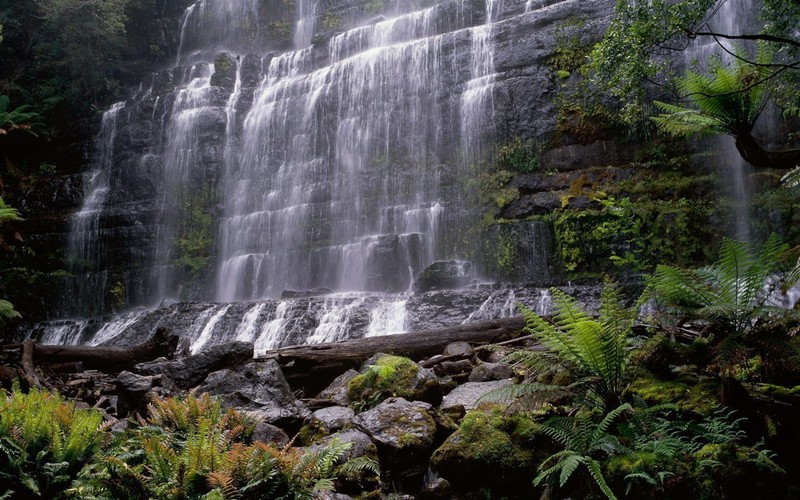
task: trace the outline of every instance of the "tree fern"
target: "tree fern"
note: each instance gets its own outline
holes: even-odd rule
[[[793,286],[800,280],[800,271],[790,269],[788,248],[776,235],[772,235],[759,251],[747,244],[729,239],[723,241],[717,262],[710,266],[699,269],[683,269],[660,264],[647,284],[653,297],[684,322],[701,320],[709,326],[709,332],[717,341],[718,359],[727,363],[745,337],[776,318],[794,314],[771,302],[773,292]]]
[[[707,71],[688,70],[683,78],[678,81],[678,91],[689,100],[691,107],[683,107],[656,101],[655,104],[663,113],[651,119],[663,130],[671,135],[688,136],[696,134],[712,135],[720,133],[736,136],[750,133],[758,117],[765,107],[768,96],[765,86],[762,82],[765,76],[764,67],[758,64],[768,64],[772,56],[764,47],[760,47],[757,56],[757,64],[745,63],[743,57],[735,57],[732,64],[726,66],[718,57],[711,60]]]
[[[525,307],[520,307],[526,322],[526,330],[553,353],[565,367],[578,377],[586,377],[590,384],[590,391],[600,399],[607,409],[618,405],[629,381],[629,370],[630,352],[628,346],[628,340],[635,316],[635,310],[623,308],[621,293],[616,285],[607,284],[601,295],[601,305],[598,318],[593,318],[572,298],[558,289],[551,290],[553,301],[553,310],[551,318],[543,318]]]

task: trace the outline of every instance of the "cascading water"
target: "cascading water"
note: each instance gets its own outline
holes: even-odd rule
[[[110,233],[128,245],[103,274],[105,282],[92,282],[76,271],[81,305],[73,305],[73,314],[87,315],[87,302],[98,305],[91,314],[110,311],[115,300],[147,309],[162,305],[161,317],[141,310],[127,331],[179,322],[194,352],[225,339],[253,340],[258,351],[291,344],[396,333],[421,324],[408,313],[416,307],[408,294],[415,276],[434,260],[455,257],[470,208],[461,193],[468,166],[479,160],[495,130],[495,26],[516,16],[533,16],[534,5],[488,0],[480,6],[464,0],[393,2],[348,28],[331,28],[330,4],[316,0],[295,0],[294,10],[270,12],[260,1],[199,0],[187,8],[181,21],[181,42],[174,67],[155,73],[135,97],[107,111],[97,145],[97,174],[88,185],[85,207],[75,218],[73,259],[91,261]],[[99,339],[99,324],[109,318],[46,333],[85,342]],[[317,299],[283,297],[291,290],[326,290],[338,293]],[[222,303],[171,306],[164,300],[188,298]],[[103,332],[102,339],[130,343],[134,333]],[[291,37],[279,36],[283,25],[295,26]],[[462,322],[473,311],[453,316]],[[136,238],[124,240],[135,229]]]
[[[732,138],[720,136],[714,140],[722,172],[721,176],[731,196],[733,225],[732,236],[738,240],[748,242],[752,240],[750,229],[752,185],[749,179],[752,173],[752,168],[739,154]],[[714,15],[709,18],[710,31],[718,33],[736,35],[750,31],[755,20],[753,16],[743,16],[742,13],[757,12],[755,0],[727,0],[717,5]],[[734,62],[732,54],[737,50],[737,45],[723,38],[699,41],[685,52],[686,65],[691,65],[695,61],[699,61],[701,65],[715,56],[730,64]],[[755,50],[754,44],[744,45],[748,50]]]

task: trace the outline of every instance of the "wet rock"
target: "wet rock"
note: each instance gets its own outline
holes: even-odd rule
[[[531,482],[535,474],[536,464],[534,422],[521,415],[504,415],[501,409],[496,408],[489,412],[474,411],[467,414],[459,430],[447,438],[443,444],[436,450],[431,459],[431,468],[450,482],[453,490],[463,492],[479,488],[490,488],[498,498],[512,492],[522,498],[531,498]]]
[[[121,419],[142,409],[146,401],[145,397],[153,387],[160,385],[162,377],[161,375],[153,376],[146,376],[138,375],[128,371],[123,371],[117,377],[115,382],[118,395],[117,406],[117,414]]]
[[[543,192],[528,195],[524,195],[505,206],[500,213],[500,217],[511,219],[521,219],[533,215],[541,215],[548,214],[557,209],[562,208],[562,202],[557,192]]]
[[[401,398],[390,398],[371,410],[359,414],[354,421],[355,426],[368,434],[377,446],[381,464],[387,480],[397,482],[403,491],[420,491],[422,484],[422,479],[427,469],[428,458],[436,443],[437,427],[432,405],[419,401],[411,402]]]
[[[238,366],[247,361],[251,360],[253,356],[253,344],[244,342],[234,342],[213,346],[197,354],[173,361],[153,361],[136,365],[136,371],[144,375],[153,375],[162,374],[172,380],[180,389],[189,389],[199,385],[211,372],[230,366]]]
[[[437,478],[427,484],[423,490],[417,497],[420,500],[447,500],[452,498],[452,493],[449,481],[443,478]]]
[[[414,283],[413,288],[415,293],[425,293],[430,291],[439,290],[457,289],[465,287],[471,282],[474,277],[470,272],[471,264],[468,262],[452,260],[448,261],[439,261],[435,262],[423,270],[417,277]]]
[[[325,389],[317,395],[317,399],[327,399],[346,407],[351,402],[347,396],[348,386],[349,382],[359,374],[356,370],[350,369],[338,377]]]
[[[251,438],[254,441],[259,441],[265,443],[272,443],[280,447],[285,446],[290,440],[287,434],[280,428],[267,422],[264,417],[269,417],[269,415],[266,416],[259,411],[243,411],[244,414],[256,422]]]
[[[288,429],[296,430],[309,413],[299,400],[295,397],[277,363],[272,360],[261,363],[250,363],[238,370],[224,369],[209,374],[203,385],[197,388],[197,393],[207,393],[220,397],[225,406],[248,410],[255,410],[262,421]]]
[[[311,416],[311,420],[324,428],[329,433],[337,431],[346,427],[351,424],[355,415],[354,411],[349,408],[334,406],[314,411]]]
[[[443,356],[458,356],[469,357],[473,356],[474,352],[474,348],[467,342],[459,341],[448,344],[445,348],[443,352]]]
[[[514,375],[512,367],[504,363],[483,363],[474,367],[469,377],[469,382],[478,382],[497,381],[511,378]]]
[[[373,404],[390,396],[395,396],[417,401],[424,401],[435,405],[441,401],[442,393],[437,377],[429,370],[421,367],[410,359],[404,357],[381,354],[376,354],[363,363],[361,373],[350,381],[348,385],[348,398],[354,403],[358,402],[362,403]]]
[[[218,87],[222,87],[230,91],[232,91],[235,85],[237,68],[237,62],[232,55],[226,52],[224,52],[217,55],[214,60],[214,67],[215,71],[211,78],[210,85]]]
[[[262,65],[261,58],[255,54],[247,54],[242,60],[240,69],[242,85],[245,87],[255,87],[261,79],[262,73]]]
[[[445,411],[460,407],[467,411],[474,409],[478,406],[480,398],[491,391],[507,386],[511,384],[511,380],[498,380],[500,381],[480,382],[468,382],[457,387],[445,396],[440,406],[441,411]]]

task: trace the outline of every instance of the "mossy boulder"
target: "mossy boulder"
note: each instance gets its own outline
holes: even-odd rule
[[[770,454],[749,446],[744,446],[730,442],[718,444],[707,444],[694,453],[695,477],[701,498],[788,498],[786,488],[786,472],[782,469],[770,458]]]
[[[451,435],[434,453],[431,460],[432,469],[448,480],[455,491],[465,492],[480,488],[488,488],[496,495],[518,495],[525,496],[531,494],[533,489],[532,484],[538,462],[544,455],[536,452],[535,422],[521,414],[507,415],[499,406],[488,409],[471,411],[464,418],[458,431]]]
[[[431,405],[420,401],[411,402],[401,398],[390,398],[377,406],[356,416],[354,420],[355,427],[366,433],[377,446],[382,470],[386,481],[395,482],[402,487],[403,491],[414,492],[422,489],[422,480],[427,469],[428,460],[437,443],[441,441],[441,426],[437,424],[438,416]]]
[[[665,404],[673,404],[677,406],[678,410],[703,416],[711,415],[720,406],[721,384],[719,379],[711,377],[695,377],[690,374],[682,376],[674,380],[665,380],[651,374],[647,373],[634,381],[629,389],[631,393],[640,397],[650,405]]]
[[[389,397],[400,397],[408,400],[428,402],[435,405],[440,403],[442,399],[442,391],[437,379],[429,370],[422,368],[411,360],[403,357],[388,355],[379,355],[367,361],[358,376],[354,377],[348,384],[347,397],[356,409],[370,409]]]

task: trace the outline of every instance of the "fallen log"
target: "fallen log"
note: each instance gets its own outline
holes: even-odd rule
[[[110,373],[116,373],[133,368],[135,364],[155,359],[162,356],[169,356],[175,351],[179,338],[169,334],[166,328],[159,328],[149,340],[129,348],[118,348],[83,346],[41,345],[28,341],[22,344],[23,350],[23,366],[27,379],[30,374],[26,367],[26,358],[29,352],[39,365],[60,365],[66,363],[82,363],[83,369],[92,369]],[[3,347],[7,349],[18,348],[16,344]],[[29,342],[34,345],[29,351],[25,347]]]
[[[302,389],[305,394],[312,396],[325,387],[337,376],[351,368],[358,368],[363,362],[376,353],[384,353],[404,356],[417,360],[441,353],[447,344],[457,341],[466,341],[471,343],[480,344],[506,340],[520,334],[525,325],[523,318],[515,317],[460,325],[394,335],[357,339],[336,343],[296,346],[283,348],[268,352],[258,359],[275,359],[280,365],[286,377],[293,389]]]

